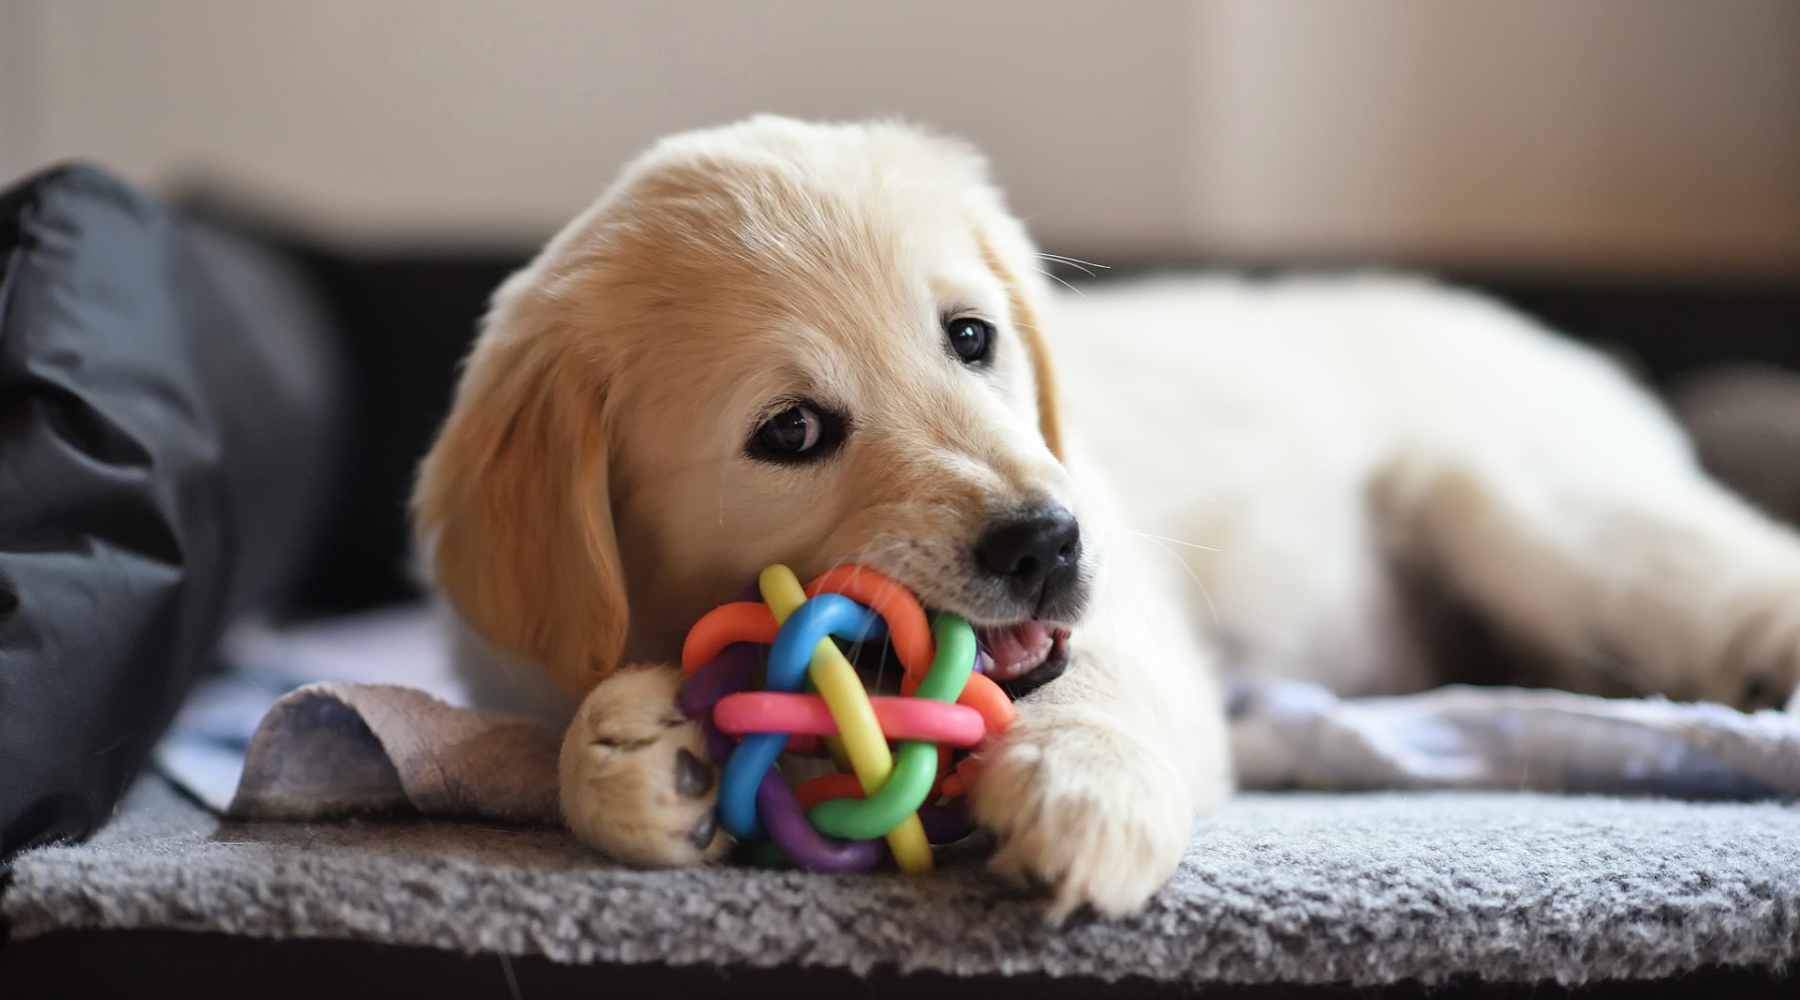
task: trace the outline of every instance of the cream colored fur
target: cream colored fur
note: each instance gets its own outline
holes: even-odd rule
[[[1800,670],[1800,542],[1704,478],[1665,413],[1602,359],[1489,302],[1415,281],[1378,277],[1272,283],[1177,278],[1053,296],[1036,270],[1033,248],[968,148],[897,124],[815,125],[768,117],[660,142],[501,290],[466,370],[454,410],[419,479],[416,520],[439,587],[478,636],[469,669],[543,669],[585,700],[563,747],[563,809],[577,835],[626,861],[667,865],[704,862],[728,845],[707,823],[716,790],[679,759],[699,749],[693,726],[670,712],[684,630],[777,560],[807,577],[841,561],[864,561],[899,577],[928,603],[995,625],[1012,617],[972,583],[971,545],[995,519],[1037,503],[1059,502],[1080,517],[1091,601],[1072,627],[1069,671],[1021,702],[1019,724],[992,748],[973,806],[999,839],[996,870],[1049,892],[1053,917],[1085,905],[1113,915],[1137,909],[1174,871],[1196,818],[1230,791],[1218,672],[1227,667],[1315,679],[1345,694],[1417,690],[1440,676],[1408,598],[1423,584],[1474,608],[1564,687],[1746,703],[1785,696]],[[745,454],[749,435],[774,410],[798,399],[826,399],[852,416],[842,451],[807,467],[770,466]],[[982,315],[999,328],[993,371],[969,372],[945,351],[941,323],[948,312]]]

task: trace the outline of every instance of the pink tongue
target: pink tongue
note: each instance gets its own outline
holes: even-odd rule
[[[1053,648],[1053,637],[1048,628],[1038,621],[1029,620],[1014,625],[982,630],[987,650],[993,661],[991,676],[997,681],[1009,681],[1025,674],[1043,663]]]

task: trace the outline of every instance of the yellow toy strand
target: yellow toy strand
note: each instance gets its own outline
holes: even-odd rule
[[[860,678],[829,637],[819,641],[809,664],[809,677],[824,699],[838,727],[844,750],[866,795],[873,795],[888,779],[893,769],[893,758]],[[917,814],[913,813],[886,835],[899,869],[908,873],[929,872],[933,866],[929,843]],[[802,585],[789,568],[778,563],[765,569],[759,579],[759,590],[780,625],[807,599]]]

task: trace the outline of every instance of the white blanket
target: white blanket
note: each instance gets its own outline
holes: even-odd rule
[[[1749,799],[1800,795],[1800,717],[1776,709],[1747,714],[1716,704],[1676,703],[1661,699],[1604,699],[1551,690],[1455,686],[1399,697],[1340,699],[1314,684],[1239,677],[1231,690],[1233,757],[1240,787],[1263,789],[1299,787],[1335,791],[1438,788],[1499,789],[1654,795],[1694,799]]]

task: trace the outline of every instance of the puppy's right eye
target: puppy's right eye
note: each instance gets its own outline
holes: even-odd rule
[[[758,442],[772,452],[796,455],[809,451],[817,445],[822,429],[822,422],[816,412],[809,407],[795,406],[783,411],[766,421],[757,432]]]
[[[749,450],[753,457],[776,462],[806,461],[823,456],[833,450],[841,437],[840,421],[810,405],[792,406],[773,415],[757,428],[751,440]]]

